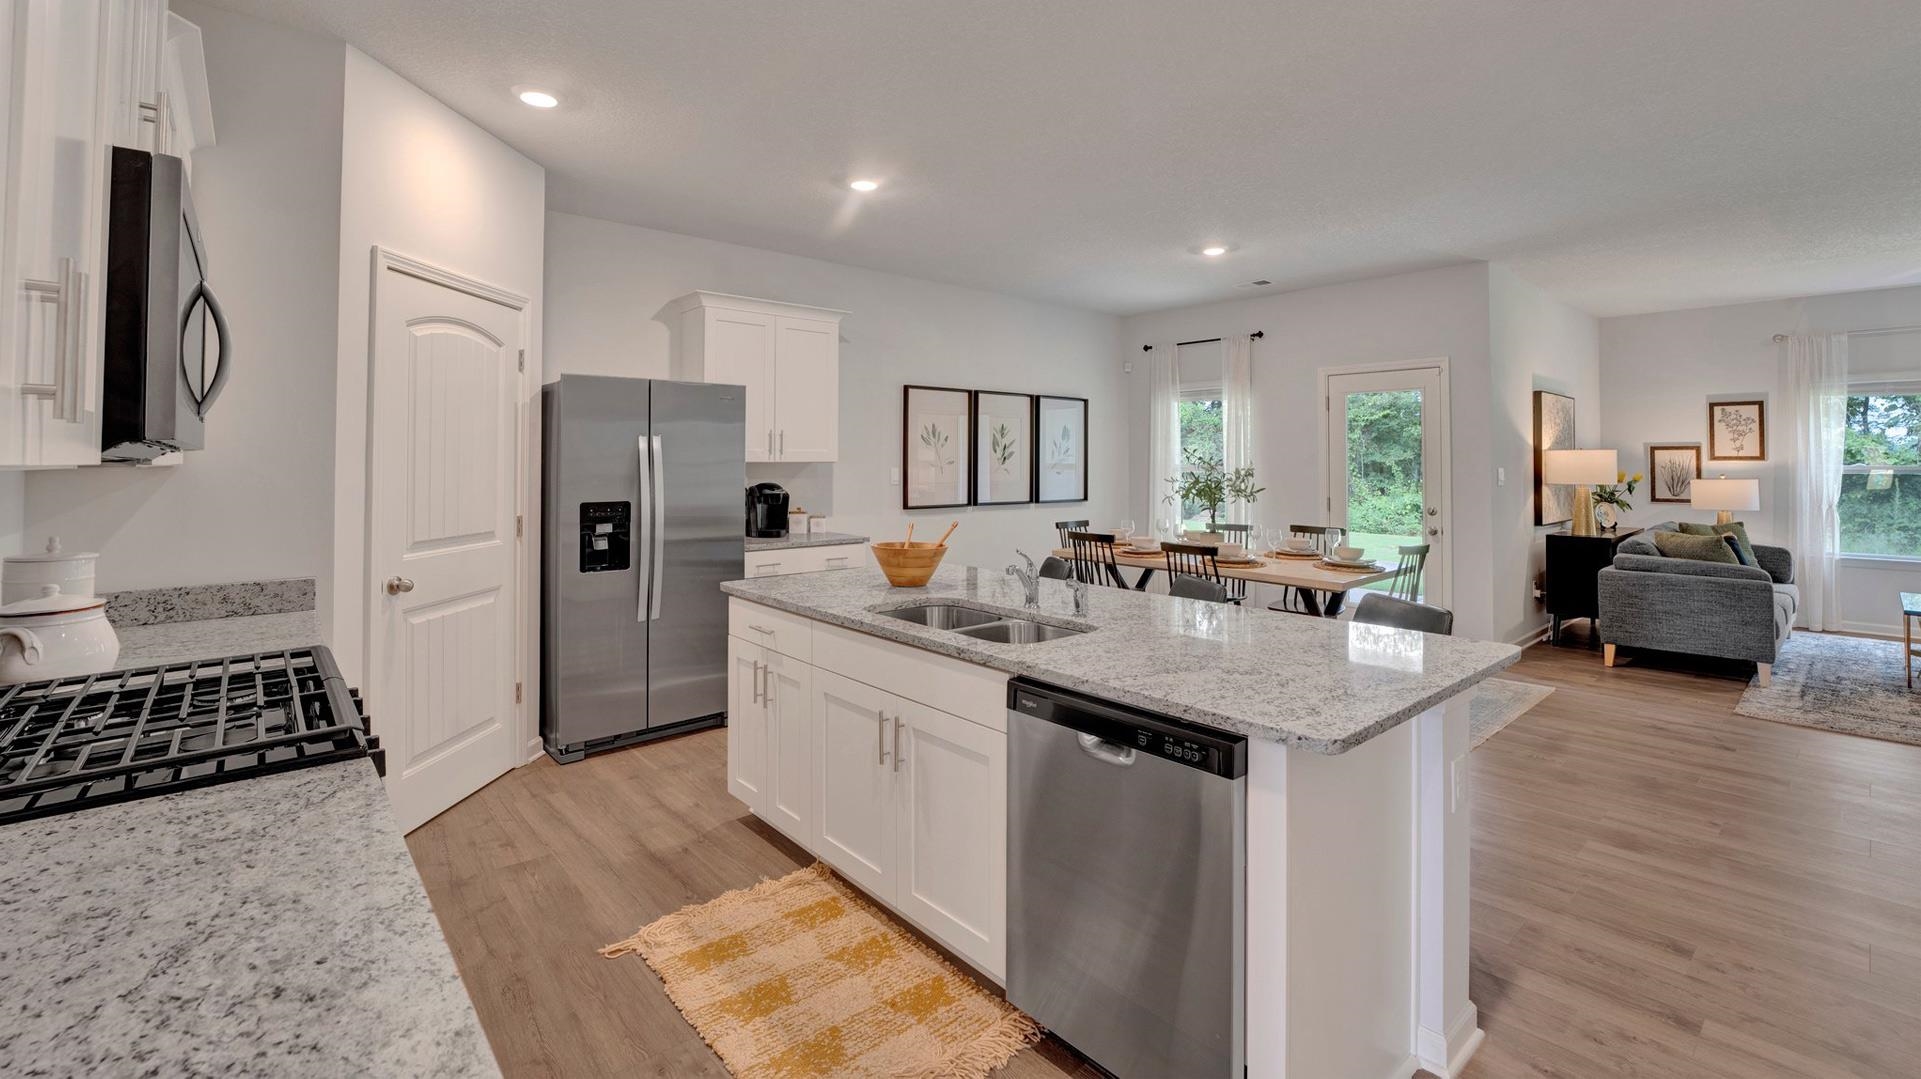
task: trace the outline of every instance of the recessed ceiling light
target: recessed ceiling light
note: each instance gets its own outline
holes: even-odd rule
[[[857,179],[850,182],[848,186],[854,191],[866,193],[876,191],[880,185],[878,181],[870,179]]]
[[[1214,258],[1225,254],[1227,250],[1226,246],[1214,245],[1201,248],[1201,254],[1207,257]]]
[[[520,101],[527,105],[537,108],[548,109],[556,107],[559,103],[558,98],[551,93],[542,90],[531,88],[517,88],[516,93]]]

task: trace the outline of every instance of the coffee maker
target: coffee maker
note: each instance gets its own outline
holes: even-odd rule
[[[745,535],[749,538],[782,538],[788,535],[789,494],[777,483],[761,482],[747,488],[745,495],[746,512]]]

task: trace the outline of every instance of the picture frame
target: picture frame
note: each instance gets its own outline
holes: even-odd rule
[[[1573,516],[1573,490],[1569,485],[1545,483],[1543,477],[1544,451],[1575,448],[1576,401],[1573,397],[1544,390],[1534,390],[1533,396],[1534,525],[1549,526],[1569,522]]]
[[[904,509],[958,508],[972,504],[974,455],[971,447],[974,422],[972,390],[944,387],[905,385],[903,389],[902,437],[902,504]]]
[[[1707,403],[1708,415],[1708,459],[1718,461],[1766,461],[1766,400],[1711,400]]]
[[[1648,444],[1648,465],[1646,474],[1648,478],[1650,503],[1691,503],[1691,482],[1702,477],[1702,447],[1700,443]]]
[[[1035,459],[1034,501],[1038,503],[1084,502],[1088,500],[1089,481],[1088,438],[1089,404],[1086,398],[1038,394],[1035,399]]]
[[[1028,394],[978,390],[973,392],[974,505],[1011,505],[1033,503],[1038,474],[1035,460],[1033,432],[1038,415],[1034,396]]]

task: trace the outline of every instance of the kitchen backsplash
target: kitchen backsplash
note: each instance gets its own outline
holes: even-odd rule
[[[315,609],[315,578],[287,579],[128,590],[106,593],[109,620],[117,626],[136,626],[231,617],[298,612]]]

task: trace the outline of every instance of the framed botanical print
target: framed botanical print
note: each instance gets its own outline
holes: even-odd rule
[[[1690,503],[1692,481],[1702,476],[1701,447],[1698,443],[1682,444],[1649,444],[1648,449],[1648,464],[1649,500],[1653,503]]]
[[[975,390],[973,397],[975,461],[974,471],[975,481],[974,502],[979,505],[1032,503],[1035,480],[1032,430],[1035,404],[1032,395]]]
[[[1573,490],[1569,485],[1545,483],[1543,477],[1543,452],[1550,450],[1575,448],[1576,401],[1573,397],[1537,389],[1533,394],[1534,500],[1534,522],[1537,526],[1557,524],[1571,520],[1573,515]]]
[[[1036,398],[1035,421],[1036,458],[1035,501],[1045,503],[1086,501],[1088,497],[1088,400],[1083,398],[1041,395]]]
[[[1745,401],[1712,401],[1708,402],[1709,456],[1710,460],[1760,461],[1766,459],[1765,400]]]
[[[903,509],[962,507],[969,504],[972,487],[972,394],[969,390],[907,385],[903,394]]]

